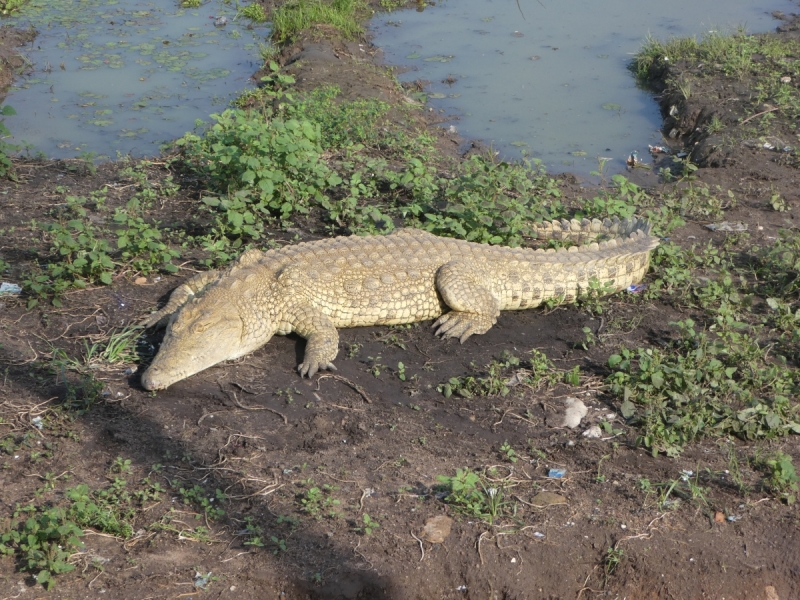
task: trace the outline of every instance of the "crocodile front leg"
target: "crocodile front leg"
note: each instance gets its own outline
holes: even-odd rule
[[[206,287],[220,278],[220,272],[216,270],[200,273],[178,287],[174,290],[165,306],[142,321],[140,325],[146,328],[156,325],[161,321],[175,312]]]
[[[462,344],[473,334],[483,334],[493,326],[500,314],[499,301],[482,282],[489,280],[487,275],[464,261],[455,260],[443,265],[436,274],[436,286],[443,300],[452,310],[439,318],[432,326],[437,328],[436,334],[444,338],[458,337]]]
[[[311,306],[306,305],[299,308],[292,324],[292,330],[299,335],[307,340],[303,362],[298,365],[298,371],[302,377],[306,376],[311,377],[319,370],[337,370],[333,363],[338,351],[339,336],[337,330],[329,318],[318,309]]]

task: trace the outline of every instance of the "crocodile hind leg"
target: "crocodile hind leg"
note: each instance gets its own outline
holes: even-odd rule
[[[452,261],[440,267],[436,275],[436,287],[445,302],[452,310],[444,314],[432,326],[437,327],[436,334],[444,338],[457,337],[462,343],[473,334],[483,334],[495,324],[500,312],[499,301],[482,282],[489,280],[487,275],[476,269],[464,261]]]

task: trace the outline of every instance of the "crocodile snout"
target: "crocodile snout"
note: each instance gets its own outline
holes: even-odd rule
[[[166,388],[168,384],[164,383],[165,379],[164,375],[158,367],[152,366],[142,375],[141,383],[144,388],[151,391]]]

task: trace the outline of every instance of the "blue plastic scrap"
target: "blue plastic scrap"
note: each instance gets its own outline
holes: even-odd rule
[[[566,474],[566,469],[550,469],[548,473],[548,477],[551,478],[559,478],[557,479],[563,478]]]

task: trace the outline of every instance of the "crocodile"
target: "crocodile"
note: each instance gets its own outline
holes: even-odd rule
[[[540,249],[491,245],[442,237],[417,229],[400,229],[388,235],[336,237],[291,245],[267,251],[247,250],[226,269],[200,273],[175,289],[164,307],[142,321],[144,327],[167,323],[167,331],[155,359],[142,376],[142,386],[149,390],[163,389],[220,362],[244,356],[267,343],[273,335],[295,333],[307,340],[303,360],[298,367],[299,375],[311,377],[320,370],[336,370],[333,362],[338,352],[338,328],[409,323],[434,319],[435,335],[464,341],[473,335],[487,332],[495,323],[501,310],[530,309],[555,298],[569,303],[591,288],[610,293],[626,289],[643,278],[649,267],[650,253],[659,243],[647,221],[636,217],[626,219],[560,220],[534,225],[535,237],[583,243],[569,247]]]

